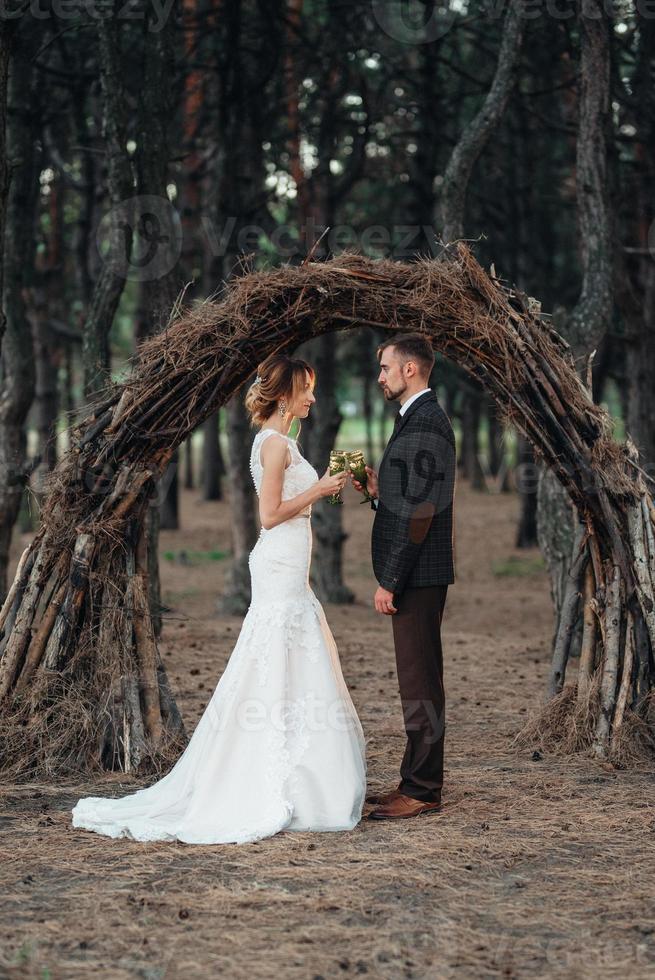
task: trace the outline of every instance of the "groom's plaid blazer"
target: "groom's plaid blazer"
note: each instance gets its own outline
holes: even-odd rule
[[[399,416],[379,466],[379,499],[372,531],[372,558],[375,577],[381,586],[398,595],[407,587],[447,584],[454,582],[453,542],[453,503],[456,469],[455,439],[452,427],[434,392],[430,391],[417,398],[403,415]]]

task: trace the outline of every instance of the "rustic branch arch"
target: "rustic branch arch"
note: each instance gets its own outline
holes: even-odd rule
[[[145,515],[156,485],[175,448],[214,410],[231,397],[266,355],[327,332],[371,324],[392,331],[421,330],[431,338],[433,346],[477,378],[495,399],[506,421],[521,430],[566,488],[579,514],[576,548],[553,657],[552,696],[518,738],[539,740],[559,751],[589,751],[623,764],[655,752],[653,693],[655,677],[655,509],[639,468],[636,450],[613,441],[611,417],[592,401],[577,373],[568,345],[538,314],[533,303],[484,271],[463,243],[451,247],[445,260],[424,259],[412,265],[345,254],[326,262],[249,273],[232,282],[223,296],[177,312],[169,328],[141,347],[138,367],[128,381],[114,388],[76,433],[76,443],[54,474],[39,531],[24,555],[0,615],[0,706],[1,767],[19,774],[91,768],[157,769],[178,751],[184,730],[157,649],[148,603]],[[577,683],[562,687],[579,593],[584,598],[585,626]]]

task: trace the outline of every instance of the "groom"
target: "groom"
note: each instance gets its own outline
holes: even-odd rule
[[[428,384],[435,357],[429,340],[420,333],[394,335],[377,349],[380,366],[378,381],[387,400],[401,403],[393,431],[377,472],[367,466],[367,484],[375,514],[372,535],[373,570],[379,585],[373,601],[380,614],[391,615],[398,677],[407,742],[400,769],[399,786],[387,793],[366,796],[367,802],[381,804],[368,815],[373,819],[402,819],[440,810],[444,755],[445,705],[440,627],[448,585],[454,582],[453,547],[453,501],[456,465],[454,434],[449,420]],[[352,478],[357,491],[364,488]]]

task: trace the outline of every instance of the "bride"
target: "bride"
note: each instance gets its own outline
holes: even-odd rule
[[[322,607],[308,583],[312,543],[310,516],[312,503],[343,488],[345,474],[318,476],[288,433],[293,418],[306,418],[313,403],[314,371],[305,361],[274,354],[259,365],[258,376],[245,397],[252,423],[259,426],[251,451],[251,472],[258,497],[262,530],[249,558],[253,597],[226,668],[183,754],[169,773],[153,785],[121,798],[82,798],[72,810],[72,825],[112,837],[128,837],[139,841],[172,840],[199,844],[240,843],[258,840],[281,831],[339,831],[352,829],[361,819],[366,780],[365,742],[362,728],[342,674],[337,648]]]

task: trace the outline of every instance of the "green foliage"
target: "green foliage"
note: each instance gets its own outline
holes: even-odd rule
[[[181,551],[165,551],[163,554],[164,559],[171,562],[176,562],[180,564],[199,565],[208,562],[222,561],[232,556],[230,552],[216,549],[205,551],[185,550]]]
[[[498,577],[528,577],[542,574],[546,569],[545,561],[541,555],[535,556],[524,556],[510,555],[505,559],[492,562],[492,573]]]

